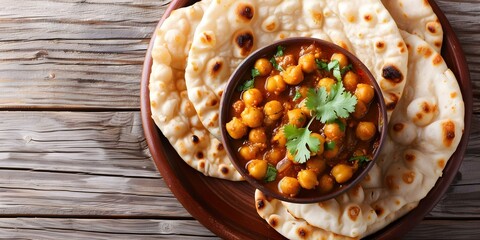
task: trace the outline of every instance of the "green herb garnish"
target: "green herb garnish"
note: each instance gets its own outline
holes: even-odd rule
[[[268,164],[267,171],[266,175],[264,179],[265,182],[270,182],[275,181],[278,172],[276,168],[270,164]]]
[[[273,57],[270,59],[270,63],[272,63],[272,66],[277,70],[281,72],[285,70],[277,63],[277,62],[275,58],[276,57]]]
[[[360,155],[362,156],[358,156],[352,157],[348,160],[351,161],[358,161],[359,164],[363,164],[368,162],[372,160],[366,156]]]
[[[337,81],[341,82],[342,78],[341,79],[341,74],[339,62],[338,60],[334,60],[329,63],[328,64],[328,71],[332,71],[333,69],[333,75],[337,80]]]
[[[328,72],[328,63],[324,61],[317,59],[315,59],[316,64],[318,69],[323,70],[327,70]]]
[[[330,142],[326,142],[325,145],[325,149],[328,150],[332,150],[334,149],[336,144],[335,143],[334,141],[328,141]]]
[[[260,74],[259,70],[258,70],[255,68],[254,67],[251,71],[251,79],[250,79],[246,81],[241,85],[237,88],[237,92],[238,90],[239,92],[248,90],[254,87],[254,83],[255,77],[259,76]]]
[[[327,93],[326,89],[323,87],[317,90],[313,89],[308,90],[305,105],[308,109],[312,110],[314,117],[324,123],[333,121],[338,118],[347,118],[350,113],[354,112],[357,101],[356,97],[350,93],[345,91],[342,83],[338,82],[331,87],[330,93]]]
[[[293,101],[296,101],[302,97],[301,93],[297,90],[293,99]]]
[[[277,57],[283,56],[284,55],[285,47],[279,45],[278,47],[277,45],[277,49],[276,52],[274,56]]]
[[[308,129],[308,125],[306,128],[298,128],[294,125],[288,124],[283,129],[285,136],[287,140],[286,146],[288,151],[294,156],[295,156],[294,160],[298,163],[305,163],[310,157],[310,151],[317,152],[319,148],[320,143],[319,139],[311,136],[312,132]]]
[[[353,69],[353,68],[352,64],[349,64],[349,65],[341,69],[341,74],[344,75],[344,74],[352,69]]]

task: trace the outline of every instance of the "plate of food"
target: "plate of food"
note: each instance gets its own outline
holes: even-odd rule
[[[146,56],[141,85],[141,100],[142,120],[146,138],[153,159],[169,188],[188,211],[205,226],[220,237],[228,239],[302,239],[391,238],[400,236],[417,224],[435,205],[453,180],[465,154],[471,119],[472,97],[469,73],[461,47],[447,19],[435,3],[417,0],[403,1],[322,1],[272,0],[204,1],[173,1],[160,21],[152,39]],[[221,141],[222,126],[219,122],[221,99],[231,75],[244,59],[256,50],[280,40],[297,37],[311,37],[331,42],[354,54],[369,70],[380,87],[387,111],[388,133],[377,160],[361,182],[347,192],[334,198],[316,203],[291,203],[269,197],[246,182],[231,162]],[[292,67],[279,56],[279,71]],[[339,70],[339,81],[344,81],[346,72]]]

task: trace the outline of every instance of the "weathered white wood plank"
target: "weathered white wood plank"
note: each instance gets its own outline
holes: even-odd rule
[[[214,234],[207,230],[195,220],[168,220],[146,219],[69,219],[47,218],[2,218],[0,221],[0,238],[35,239],[89,239],[109,240],[112,239],[194,239],[217,239]]]
[[[158,177],[159,175],[151,159],[143,134],[139,112],[0,112],[0,168],[54,171],[138,177]]]

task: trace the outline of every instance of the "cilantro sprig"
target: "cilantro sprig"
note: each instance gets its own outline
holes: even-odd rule
[[[277,57],[285,56],[284,55],[285,47],[284,47],[280,45],[278,46],[277,47],[276,52],[273,57],[269,60],[273,67],[277,70],[281,72],[285,70],[277,63],[276,58]]]
[[[260,71],[255,68],[254,67],[251,71],[251,79],[248,80],[243,83],[242,85],[238,86],[237,91],[239,91],[239,92],[248,90],[254,87],[254,82],[256,77],[260,75]]]
[[[296,101],[302,97],[301,93],[299,93],[301,92],[297,90],[295,93],[294,98],[293,96],[293,101]]]
[[[277,177],[278,171],[275,167],[270,164],[268,164],[267,171],[266,175],[264,179],[265,182],[270,182],[275,181],[276,177]]]
[[[295,157],[295,161],[299,163],[305,163],[310,157],[310,151],[317,152],[319,148],[320,143],[319,139],[311,136],[311,132],[308,128],[298,128],[293,125],[289,124],[284,127],[284,133],[287,139],[287,143],[286,146],[288,151]]]
[[[348,160],[354,162],[354,161],[358,161],[359,164],[364,164],[370,162],[371,160],[370,158],[366,156],[361,155],[359,156],[352,157]]]

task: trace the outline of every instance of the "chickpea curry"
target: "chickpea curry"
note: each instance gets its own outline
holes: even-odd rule
[[[379,145],[380,135],[378,131],[380,115],[379,105],[374,89],[366,75],[360,70],[355,70],[345,55],[312,43],[291,45],[287,48],[280,46],[270,55],[256,60],[251,72],[245,74],[245,80],[237,89],[225,127],[237,152],[249,175],[258,180],[268,188],[287,197],[324,195],[337,190],[354,179],[373,157]]]

